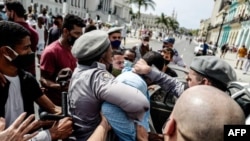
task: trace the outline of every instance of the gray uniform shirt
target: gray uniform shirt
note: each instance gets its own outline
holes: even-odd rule
[[[179,55],[177,50],[175,49],[173,49],[174,53],[174,55],[172,59],[172,61],[173,63],[179,65],[177,66],[185,67],[186,65],[183,60],[183,58]]]
[[[158,70],[158,69],[154,67],[153,66],[151,70],[146,76],[149,78],[155,83],[161,86],[162,89],[164,90],[168,93],[170,93],[178,97],[182,94],[185,88],[185,85],[181,82],[174,78],[173,78],[170,76]]]
[[[93,132],[99,123],[101,119],[100,113],[101,109],[101,105],[103,101],[107,101],[120,107],[127,113],[130,118],[137,120],[141,120],[146,111],[149,109],[149,103],[146,97],[139,90],[135,88],[119,82],[115,81],[113,76],[107,71],[105,65],[100,63],[93,63],[93,66],[88,66],[78,65],[73,74],[72,77],[69,89],[68,98],[69,102],[69,112],[71,116],[72,114],[74,125],[74,136],[79,140],[86,140]]]

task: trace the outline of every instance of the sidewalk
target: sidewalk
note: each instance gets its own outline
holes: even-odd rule
[[[239,64],[237,69],[234,68],[236,65],[237,60],[236,55],[236,53],[227,52],[225,56],[225,58],[221,58],[225,61],[234,69],[237,75],[237,81],[243,82],[247,82],[250,83],[250,71],[246,72],[248,73],[244,75],[243,73],[244,71],[246,61],[244,61],[243,66],[243,70],[238,69],[240,68]],[[219,47],[217,50],[216,56],[219,57],[220,57],[221,54],[220,49]],[[198,44],[199,43],[195,40],[194,39],[194,43]]]
[[[244,75],[243,73],[244,71],[246,61],[244,61],[243,66],[243,70],[240,70],[240,63],[238,64],[238,68],[236,69],[234,68],[236,65],[237,60],[236,55],[236,53],[227,52],[225,56],[225,58],[221,58],[233,67],[235,71],[236,72],[238,81],[245,82],[249,82],[250,84],[250,71],[246,72],[248,73]],[[220,49],[218,49],[218,53],[215,55],[218,57],[220,57],[221,51],[220,53]]]

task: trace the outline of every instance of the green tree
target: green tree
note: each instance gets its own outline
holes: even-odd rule
[[[164,13],[161,13],[161,16],[156,18],[156,19],[155,23],[159,26],[157,27],[161,27],[161,25],[164,25],[167,30],[168,28],[167,19]]]
[[[178,21],[177,21],[174,19],[170,17],[169,17],[168,21],[169,29],[175,31],[179,28],[179,24]]]
[[[141,8],[144,7],[146,11],[147,10],[149,6],[150,7],[154,10],[155,10],[155,5],[156,5],[154,1],[152,0],[128,0],[126,1],[130,4],[134,4],[138,9],[138,17],[140,20],[141,12]]]

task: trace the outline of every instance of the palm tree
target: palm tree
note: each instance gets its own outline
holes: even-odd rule
[[[174,19],[170,17],[169,16],[168,23],[170,30],[176,31],[179,27],[179,25],[178,21],[177,21]]]
[[[140,13],[141,15],[140,11],[141,13],[141,8],[144,7],[146,11],[147,10],[149,6],[150,7],[154,10],[155,10],[155,5],[156,5],[154,1],[152,0],[128,0],[126,1],[130,4],[134,4],[138,9],[138,17],[140,20]]]
[[[155,23],[156,23],[158,27],[162,27],[164,25],[166,29],[168,29],[168,25],[167,21],[168,21],[164,13],[161,13],[161,16],[156,18],[155,21],[156,19]]]

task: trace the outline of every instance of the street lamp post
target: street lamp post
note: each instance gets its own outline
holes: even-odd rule
[[[218,44],[221,32],[224,21],[227,14],[226,12],[221,13],[223,14],[222,17],[222,22],[220,26],[218,37],[215,45],[216,45],[217,48],[218,46]]]
[[[207,41],[208,34],[210,29],[211,23],[209,23],[207,29],[207,31],[205,41]]]

